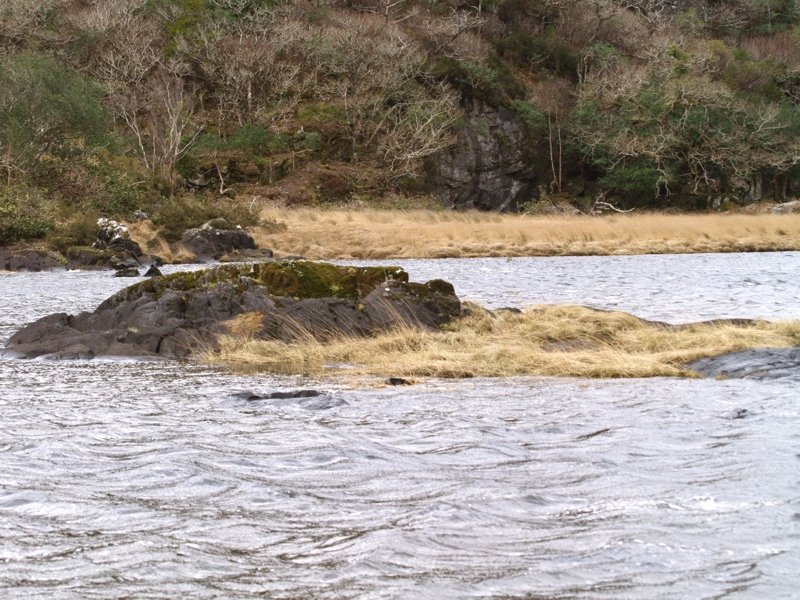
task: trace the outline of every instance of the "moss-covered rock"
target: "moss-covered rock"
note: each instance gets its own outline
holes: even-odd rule
[[[348,267],[312,261],[278,261],[238,265],[221,265],[209,269],[175,273],[163,277],[147,280],[125,289],[108,299],[102,306],[114,306],[121,302],[131,301],[146,295],[151,295],[157,299],[166,292],[184,292],[215,289],[224,284],[229,286],[237,293],[242,293],[255,285],[263,287],[265,292],[272,296],[300,299],[317,298],[338,298],[357,301],[386,280],[408,282],[408,275],[401,267]]]
[[[75,316],[52,315],[29,325],[11,337],[8,348],[27,356],[48,354],[62,357],[108,355],[141,355],[186,356],[200,348],[214,348],[217,334],[229,332],[231,319],[248,312],[256,316],[248,335],[255,338],[292,340],[299,336],[325,339],[339,335],[367,335],[398,326],[437,328],[459,314],[462,307],[450,284],[439,280],[422,284],[408,282],[408,275],[400,267],[353,267],[303,261],[284,261],[243,265],[222,265],[211,269],[154,277],[122,290],[102,303],[96,311]]]

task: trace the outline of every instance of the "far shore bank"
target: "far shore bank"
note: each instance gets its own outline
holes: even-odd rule
[[[259,246],[273,249],[277,255],[300,255],[314,260],[353,259],[441,258],[666,254],[736,252],[800,251],[800,214],[617,214],[600,216],[568,215],[539,216],[535,215],[424,210],[332,209],[267,209],[260,214],[265,222],[282,224],[280,230],[255,227],[251,231]]]
[[[800,213],[779,214],[713,213],[640,213],[599,215],[539,215],[427,209],[347,208],[339,207],[257,208],[259,225],[246,228],[258,250],[199,256],[181,241],[168,243],[161,228],[149,220],[127,223],[131,239],[153,260],[176,264],[201,263],[216,259],[223,261],[258,260],[265,257],[286,258],[306,258],[310,260],[369,259],[377,260],[454,258],[586,256],[800,251]],[[90,246],[71,247],[64,253],[46,239],[0,247],[0,270],[45,270],[58,268],[109,268]],[[228,223],[232,233],[241,236],[244,232],[234,223]]]

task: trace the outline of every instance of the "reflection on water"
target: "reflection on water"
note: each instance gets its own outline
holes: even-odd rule
[[[800,565],[800,409],[795,398],[800,376],[776,381],[652,380],[606,381],[537,379],[434,381],[413,387],[358,389],[307,379],[225,375],[207,367],[166,362],[0,360],[0,589],[5,597],[324,597],[484,597],[610,598],[793,597]],[[0,335],[47,311],[91,308],[124,283],[102,274],[0,275]],[[448,275],[459,290],[477,290],[485,272],[472,261],[455,261]],[[313,399],[247,401],[237,391],[267,392],[314,387],[325,394]],[[520,262],[517,295],[528,299],[530,281],[547,279],[539,261]],[[797,254],[783,256],[784,266],[761,265],[756,276],[796,268]],[[641,310],[662,311],[630,280],[630,296],[641,300]],[[426,261],[408,267],[417,280],[444,263]],[[511,288],[511,281],[498,275],[488,297]],[[774,297],[774,305],[791,305],[796,289],[787,287],[788,297]],[[710,305],[730,307],[723,292]],[[703,294],[708,300],[715,285],[706,280]],[[783,284],[765,282],[772,293]]]

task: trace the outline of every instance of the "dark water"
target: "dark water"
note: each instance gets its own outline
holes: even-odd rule
[[[596,380],[529,378],[506,380],[432,381],[414,387],[351,389],[323,380],[228,375],[201,366],[162,362],[0,360],[0,597],[113,597],[438,598],[793,598],[800,586],[800,374],[776,380]],[[475,261],[415,261],[407,265],[415,280],[437,275],[453,281],[461,294],[494,305],[565,301],[625,308],[643,316],[681,321],[724,316],[799,317],[800,254],[638,257],[621,259],[555,259]],[[124,283],[105,274],[0,274],[0,339],[25,321],[52,311],[89,309]],[[311,399],[247,401],[234,396],[241,390],[266,391],[317,388],[324,395]],[[570,282],[561,299],[548,295]],[[603,269],[617,283],[604,284]],[[670,291],[667,281],[685,281]]]

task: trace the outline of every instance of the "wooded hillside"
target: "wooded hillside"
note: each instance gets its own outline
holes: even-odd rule
[[[141,209],[162,222],[189,214],[196,220],[232,207],[261,200],[292,204],[361,202],[429,196],[455,208],[522,210],[556,196],[584,206],[601,196],[621,207],[698,207],[800,194],[800,8],[795,0],[423,0],[284,1],[255,0],[3,0],[0,15],[0,243],[44,234],[60,219],[81,209],[124,218]]]

